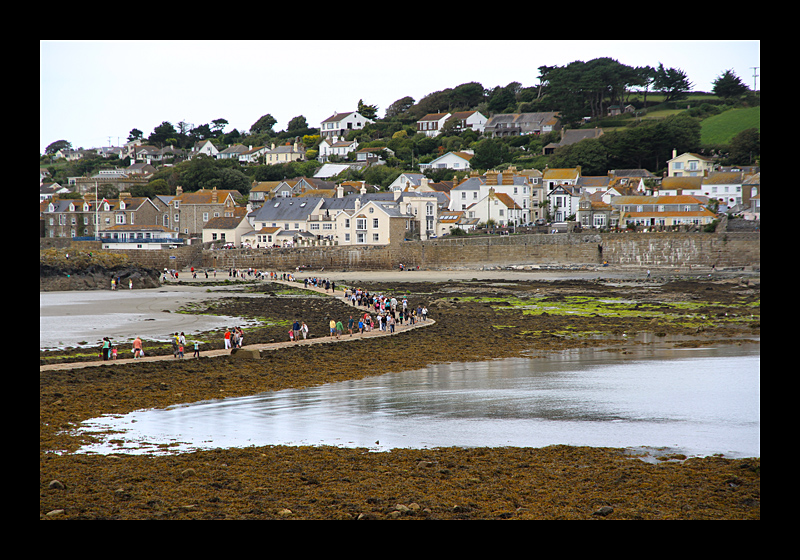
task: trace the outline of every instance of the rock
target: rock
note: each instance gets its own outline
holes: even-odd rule
[[[277,512],[278,515],[282,517],[286,517],[292,515],[293,512],[289,509],[287,508],[283,508]]]
[[[231,350],[231,356],[240,359],[247,359],[256,360],[260,359],[260,351],[257,349],[235,348]]]
[[[52,489],[62,490],[65,489],[65,485],[63,483],[58,480],[52,480],[49,484],[49,488]]]
[[[191,476],[195,476],[196,472],[194,468],[187,468],[181,472],[181,477],[183,478],[187,478]]]
[[[49,517],[50,517],[58,515],[62,515],[66,512],[65,511],[64,509],[58,509],[50,511],[45,515]]]
[[[614,511],[612,507],[608,506],[603,506],[593,513],[593,515],[606,516],[610,514]]]

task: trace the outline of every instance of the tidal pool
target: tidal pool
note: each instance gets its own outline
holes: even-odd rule
[[[293,389],[239,398],[228,398],[102,417],[83,422],[79,430],[101,436],[102,442],[82,448],[81,453],[167,453],[199,449],[275,445],[328,445],[384,451],[392,448],[477,447],[491,446],[540,447],[556,444],[655,450],[662,454],[701,456],[718,454],[732,458],[760,456],[760,343],[748,343],[707,348],[676,349],[649,345],[631,348],[627,354],[598,350],[575,350],[539,357],[503,359],[482,362],[437,364],[426,368],[303,389]]]

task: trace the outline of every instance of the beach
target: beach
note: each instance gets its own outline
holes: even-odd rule
[[[361,449],[270,446],[139,457],[73,454],[83,442],[70,429],[82,420],[141,409],[317,385],[418,368],[433,364],[520,356],[520,352],[553,352],[573,348],[598,347],[622,353],[632,343],[628,333],[651,331],[654,336],[677,336],[694,345],[736,344],[741,338],[758,338],[760,305],[759,277],[719,273],[713,278],[667,278],[654,271],[648,282],[645,271],[625,271],[626,277],[588,277],[597,271],[554,272],[464,271],[297,273],[298,278],[317,276],[383,293],[395,292],[427,306],[436,324],[388,337],[365,339],[361,343],[293,345],[248,361],[229,356],[197,360],[173,360],[40,372],[40,516],[44,519],[723,519],[760,519],[760,458],[740,459],[663,457],[656,465],[633,459],[622,450],[552,446],[541,448],[451,448],[374,453]],[[352,307],[335,297],[272,297],[286,286],[264,282],[252,292],[214,297],[214,311],[230,316],[253,315],[291,319],[300,314],[320,337],[331,316],[346,318]],[[276,325],[245,331],[246,346],[285,341],[285,326]],[[180,276],[181,288],[217,289]],[[527,314],[532,301],[548,305],[548,313]],[[221,338],[207,345],[222,347]]]

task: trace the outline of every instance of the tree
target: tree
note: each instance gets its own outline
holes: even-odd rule
[[[298,130],[304,130],[308,129],[308,125],[305,117],[301,115],[290,120],[287,126],[286,131],[291,132]]]
[[[71,149],[71,142],[64,140],[58,140],[53,142],[47,146],[45,150],[45,154],[51,155],[57,152],[62,149]]]
[[[415,101],[412,97],[406,96],[400,99],[399,99],[393,103],[386,109],[385,118],[390,119],[400,115],[406,111],[414,105]]]
[[[357,112],[366,118],[374,120],[378,111],[378,107],[375,105],[370,105],[364,104],[363,100],[360,98],[357,108]]]
[[[713,83],[712,93],[725,99],[737,98],[744,94],[749,89],[732,70],[726,70],[723,74],[718,77]]]
[[[650,87],[654,84],[656,75],[656,69],[650,66],[644,66],[642,67],[637,67],[635,71],[638,75],[638,79],[635,85],[644,88],[644,106],[647,107],[647,96]]]
[[[274,134],[273,130],[273,126],[277,124],[277,120],[270,114],[266,114],[261,117],[251,126],[250,131],[251,134],[256,134],[265,133]]]
[[[729,160],[732,164],[745,165],[751,165],[754,161],[760,157],[760,132],[755,128],[751,128],[738,133],[730,142]]]
[[[143,138],[143,133],[140,129],[133,128],[129,133],[127,140],[130,142],[139,139]]]
[[[664,102],[683,99],[690,90],[692,85],[689,81],[685,72],[677,68],[664,69],[663,63],[660,62],[655,74],[654,88],[665,95]]]
[[[588,115],[594,118],[604,116],[609,104],[623,104],[628,87],[639,85],[641,81],[640,73],[632,67],[624,65],[611,58],[597,58],[585,63],[581,61],[575,61],[564,67],[551,67],[543,66],[539,68],[541,85],[546,97],[547,104],[551,109],[560,111],[564,122],[575,122]]]
[[[219,137],[223,133],[224,129],[229,123],[226,119],[222,118],[212,120],[212,123],[215,137]]]
[[[512,112],[516,105],[516,98],[513,89],[509,87],[504,87],[496,86],[491,92],[488,97],[487,105],[488,109],[492,114],[497,113],[502,113],[511,108]]]
[[[498,139],[485,139],[478,143],[474,150],[475,154],[470,161],[470,167],[474,169],[479,169],[486,170],[491,169],[503,163],[510,162],[512,158],[509,148],[505,143]]]
[[[166,121],[164,121],[155,128],[148,138],[149,143],[163,147],[167,142],[168,139],[172,138],[176,138],[178,134],[173,125]]]

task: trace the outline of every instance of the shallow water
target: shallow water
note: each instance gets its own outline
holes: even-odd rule
[[[495,446],[541,447],[554,444],[645,449],[666,448],[661,453],[681,453],[691,457],[721,454],[727,457],[760,457],[760,344],[689,349],[671,349],[649,346],[624,354],[593,350],[569,351],[550,356],[435,365],[427,368],[297,390],[293,389],[247,397],[222,399],[155,410],[138,411],[122,416],[107,416],[85,422],[82,429],[91,432],[107,429],[123,432],[111,436],[116,442],[84,447],[81,452],[109,453],[114,452],[135,453],[269,445],[329,445],[372,449]]]
[[[186,335],[233,326],[251,326],[257,322],[235,317],[175,313],[184,304],[225,296],[214,292],[180,290],[166,288],[141,290],[40,292],[40,349],[98,346],[104,336],[108,336],[116,343],[132,340],[138,335],[144,340],[167,341],[171,333],[185,331]]]

